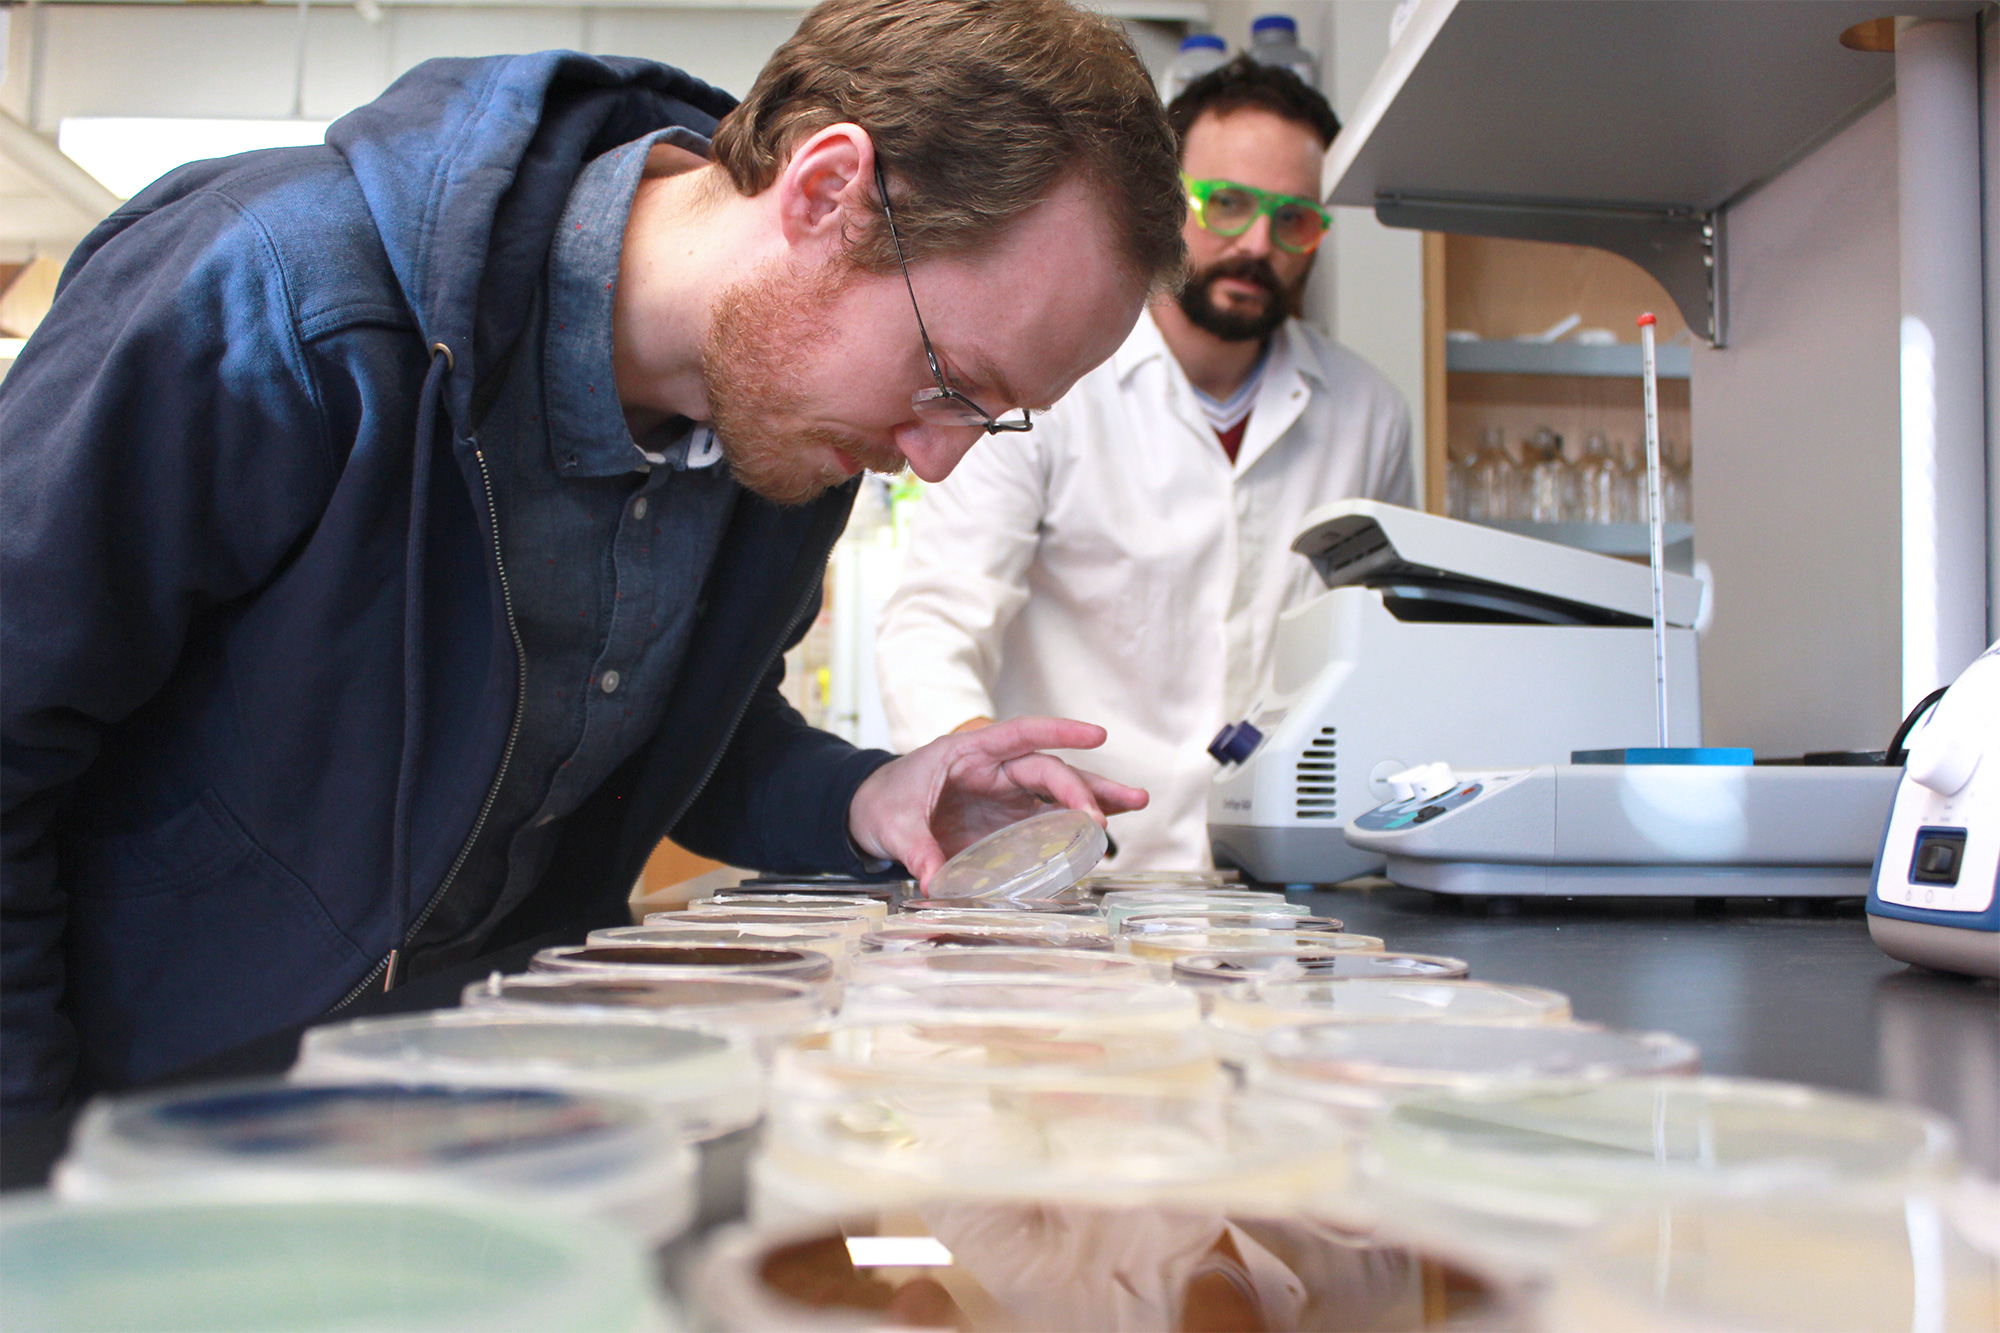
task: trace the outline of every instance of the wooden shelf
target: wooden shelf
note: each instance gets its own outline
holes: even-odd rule
[[[1550,375],[1635,378],[1642,375],[1642,350],[1636,343],[1604,346],[1561,342],[1541,343],[1507,340],[1466,341],[1446,339],[1446,370],[1455,373]],[[1658,347],[1656,357],[1657,375],[1662,379],[1690,379],[1692,350],[1685,345]]]

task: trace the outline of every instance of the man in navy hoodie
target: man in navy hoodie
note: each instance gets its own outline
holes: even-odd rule
[[[1027,718],[894,757],[809,729],[778,693],[782,652],[803,631],[863,467],[941,479],[983,434],[997,446],[1121,343],[1150,292],[1179,272],[1181,211],[1173,142],[1143,69],[1115,27],[1057,0],[828,0],[772,60],[743,104],[664,65],[567,53],[426,63],[329,129],[326,145],[196,163],[169,174],[110,217],[71,258],[54,307],[0,389],[0,538],[4,842],[4,1108],[18,1114],[153,1077],[430,969],[617,908],[662,836],[738,865],[791,873],[903,866],[926,878],[951,850],[1049,800],[1102,815],[1143,804],[1144,792],[1070,769],[1041,750],[1094,746],[1103,733],[1082,723]]]

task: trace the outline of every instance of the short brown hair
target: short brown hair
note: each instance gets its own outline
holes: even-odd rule
[[[1114,237],[1132,273],[1149,284],[1170,284],[1180,276],[1185,212],[1175,142],[1149,76],[1118,25],[1060,0],[821,0],[766,65],[742,103],[725,118],[714,140],[715,156],[740,192],[754,196],[773,184],[797,143],[831,124],[854,122],[869,132],[895,193],[896,224],[908,259],[962,253],[992,239],[1074,173],[1107,203]],[[854,238],[853,260],[867,271],[884,272],[895,267],[895,249],[879,223]]]

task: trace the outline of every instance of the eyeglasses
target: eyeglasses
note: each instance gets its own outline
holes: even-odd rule
[[[917,390],[912,397],[912,410],[919,419],[931,424],[956,427],[978,426],[988,434],[1029,431],[1033,427],[1028,410],[1023,408],[1019,419],[995,419],[964,394],[948,385],[921,316],[903,249],[894,221],[882,166],[878,156],[873,167],[885,217],[910,297],[925,355],[936,387]]]
[[[1308,254],[1315,250],[1331,225],[1331,214],[1312,200],[1268,193],[1255,188],[1224,180],[1196,180],[1183,174],[1182,180],[1201,227],[1215,234],[1233,239],[1249,230],[1261,214],[1271,218],[1271,239],[1278,248],[1293,254]]]

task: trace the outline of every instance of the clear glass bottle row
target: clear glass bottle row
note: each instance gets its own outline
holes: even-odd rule
[[[1545,523],[1635,523],[1648,521],[1643,447],[1629,440],[1608,441],[1600,432],[1586,436],[1580,461],[1571,462],[1561,436],[1545,425],[1510,448],[1500,427],[1488,426],[1476,448],[1452,451],[1447,478],[1447,511],[1451,517],[1478,522],[1515,521]],[[1691,522],[1691,458],[1679,440],[1663,440],[1662,506],[1667,523]]]

